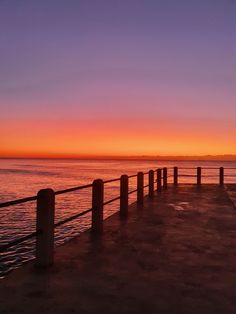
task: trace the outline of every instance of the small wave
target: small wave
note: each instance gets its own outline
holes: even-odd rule
[[[51,176],[56,176],[60,173],[55,172],[45,171],[32,170],[20,169],[0,169],[0,175],[1,173],[6,174],[26,174],[46,176],[50,175]]]

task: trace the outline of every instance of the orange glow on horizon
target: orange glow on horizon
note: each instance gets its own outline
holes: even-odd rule
[[[229,154],[236,155],[235,140],[233,134],[235,134],[234,126],[228,123],[219,130],[215,124],[208,121],[178,121],[178,123],[173,119],[159,120],[161,121],[143,119],[135,120],[131,119],[95,120],[91,119],[86,121],[65,121],[47,120],[22,121],[17,120],[7,124],[3,120],[0,127],[1,139],[0,157],[71,157],[94,156],[139,156],[146,155],[150,156],[161,155],[168,155],[172,156],[180,155],[184,156],[193,155],[197,156],[206,155],[218,155]]]

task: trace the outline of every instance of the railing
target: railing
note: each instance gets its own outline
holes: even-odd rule
[[[166,178],[162,180],[166,182],[168,177],[173,177],[173,183],[174,185],[178,185],[178,179],[182,177],[185,178],[196,178],[196,182],[197,186],[201,186],[202,182],[202,178],[218,178],[219,182],[219,185],[223,186],[224,184],[225,177],[236,178],[236,173],[235,174],[225,175],[225,170],[234,170],[236,171],[236,167],[219,167],[221,168],[215,167],[196,167],[198,168],[190,167],[175,167],[171,168],[163,168],[163,176]],[[204,175],[202,174],[202,170],[217,170],[219,174],[215,175],[209,175],[211,174]],[[193,170],[197,172],[194,174],[179,174],[179,170]],[[167,175],[167,169],[173,169],[173,175]],[[167,185],[167,182],[164,184]]]
[[[148,187],[148,197],[153,198],[155,190],[159,192],[168,188],[168,178],[173,178],[173,185],[177,186],[179,177],[195,177],[197,186],[200,187],[202,183],[202,167],[194,168],[187,167],[181,168],[176,167],[170,168],[165,167],[161,169],[151,170],[145,173],[139,172],[134,175],[123,175],[119,178],[104,181],[100,179],[94,180],[92,184],[83,185],[54,192],[52,189],[43,189],[38,192],[36,196],[28,197],[11,201],[0,203],[1,208],[33,201],[37,201],[36,210],[36,231],[25,236],[19,238],[4,245],[0,246],[0,252],[3,252],[12,247],[30,239],[36,237],[36,257],[35,264],[39,267],[47,267],[53,264],[54,254],[54,230],[61,225],[92,212],[92,221],[91,230],[92,234],[98,236],[102,234],[103,230],[103,207],[120,199],[119,211],[121,219],[125,219],[128,215],[129,195],[137,192],[137,204],[142,205],[144,201],[144,188]],[[66,193],[82,190],[88,188],[92,188],[92,207],[84,211],[64,219],[56,223],[54,222],[55,210],[55,196]],[[104,201],[104,185],[113,182],[120,182],[120,195],[105,202]],[[204,167],[204,169],[218,170],[219,185],[223,187],[225,178],[224,169],[236,170],[236,168],[222,168]],[[137,178],[137,188],[129,192],[129,179]],[[180,175],[178,170],[196,170],[196,174],[192,175],[186,174]],[[148,184],[144,185],[144,175],[148,175]],[[168,175],[169,170],[174,172]],[[236,177],[236,175],[231,175],[231,177]]]

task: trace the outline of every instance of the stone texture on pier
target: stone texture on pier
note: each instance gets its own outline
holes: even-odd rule
[[[226,190],[228,194],[228,195],[233,203],[235,208],[236,208],[236,184],[229,184],[226,186]]]
[[[192,185],[182,185],[177,188],[171,187],[155,196],[151,201],[147,196],[143,205],[137,207],[136,203],[129,207],[130,214],[128,219],[121,221],[117,213],[105,221],[103,237],[93,238],[88,231],[64,245],[56,249],[55,260],[55,266],[46,272],[40,271],[35,272],[31,262],[16,270],[0,282],[0,314],[29,313],[142,313],[168,313],[223,314],[236,313],[236,211],[225,189],[215,185],[203,185],[200,189]]]

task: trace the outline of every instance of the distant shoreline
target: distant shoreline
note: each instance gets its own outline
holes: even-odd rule
[[[137,160],[150,161],[236,161],[236,155],[213,155],[191,156],[160,156],[156,155],[158,156],[50,156],[46,157],[42,156],[38,156],[32,157],[33,156],[26,157],[28,156],[20,157],[11,156],[1,157],[0,155],[0,160],[13,159],[19,159],[25,160],[23,159],[40,160],[124,160],[131,161],[129,160],[139,161]]]

